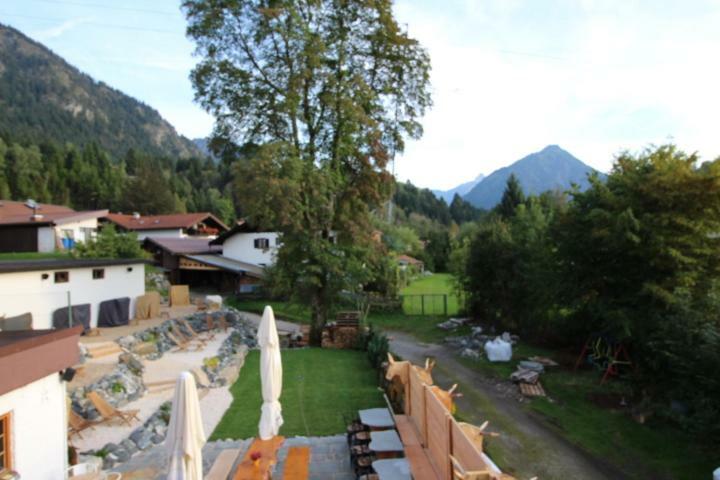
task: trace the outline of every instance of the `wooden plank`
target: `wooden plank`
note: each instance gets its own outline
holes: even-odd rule
[[[396,427],[403,443],[407,447],[421,445],[420,436],[409,418],[405,415],[395,415]]]
[[[449,415],[447,410],[444,406],[430,390],[426,388],[425,393],[426,398],[427,422],[427,448],[430,454],[430,458],[437,467],[443,479],[444,478],[450,478],[450,444]]]
[[[269,440],[263,440],[256,438],[248,449],[243,459],[235,473],[232,480],[266,480],[273,465],[277,464],[277,453],[284,442],[285,438],[281,436],[276,436]],[[251,457],[254,452],[258,452],[262,455],[256,467]]]
[[[521,383],[519,385],[520,390],[523,395],[531,397],[545,397],[546,395],[544,390],[540,382],[536,383],[538,384],[533,385],[529,384]]]
[[[421,443],[426,447],[428,438],[427,434],[426,409],[425,386],[414,368],[409,368],[410,399],[411,407],[411,417],[420,435]]]
[[[287,457],[284,468],[283,479],[292,480],[305,480],[309,477],[310,455],[310,447],[306,446],[297,446],[289,448]]]
[[[227,449],[220,452],[207,475],[204,478],[204,480],[226,480],[230,474],[233,466],[240,453],[240,449]]]
[[[420,445],[414,445],[405,447],[405,454],[410,466],[412,476],[414,480],[437,480],[445,478],[440,475],[431,461],[427,451]]]

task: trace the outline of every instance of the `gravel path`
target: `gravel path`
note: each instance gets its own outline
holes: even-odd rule
[[[486,420],[490,420],[489,430],[501,433],[501,437],[488,441],[490,453],[495,456],[494,460],[513,469],[509,472],[521,479],[536,476],[544,480],[556,479],[617,480],[629,478],[614,467],[592,456],[566,440],[529,412],[508,391],[506,383],[491,379],[478,372],[464,366],[456,360],[454,352],[442,345],[419,343],[412,335],[396,332],[387,332],[391,339],[391,350],[404,358],[419,365],[428,355],[437,359],[437,364],[433,372],[433,378],[438,385],[446,388],[455,383],[459,384],[459,391],[464,396],[456,399],[456,404],[465,421],[478,425]],[[492,449],[494,443],[499,444],[499,449]]]

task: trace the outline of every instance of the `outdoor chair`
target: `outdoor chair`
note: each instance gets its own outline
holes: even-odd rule
[[[69,438],[75,435],[82,439],[81,432],[89,428],[94,428],[96,422],[91,421],[84,418],[71,409],[69,409],[68,414],[69,434]]]
[[[114,419],[119,419],[124,423],[131,426],[131,420],[135,419],[135,420],[140,421],[138,416],[139,410],[132,410],[122,411],[113,407],[101,396],[97,392],[93,391],[87,394],[87,398],[89,399],[104,421],[108,422]]]
[[[194,340],[199,341],[203,348],[207,345],[208,340],[204,338],[194,330],[191,324],[185,319],[181,319],[180,322],[185,328],[189,333],[189,337],[190,341]]]
[[[181,335],[178,327],[174,331],[175,333],[167,330],[166,335],[178,348],[174,351],[188,351],[188,348],[193,345],[191,342]],[[200,350],[202,347],[197,345],[196,350]]]

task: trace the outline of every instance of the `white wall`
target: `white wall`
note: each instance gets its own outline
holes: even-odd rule
[[[53,227],[41,227],[37,229],[38,241],[38,252],[54,252],[56,247],[55,242],[55,233]]]
[[[64,232],[66,230],[72,230],[72,235],[76,242],[84,242],[89,241],[82,229],[87,228],[93,229],[96,233],[98,224],[97,217],[76,222],[66,223],[59,225],[55,227],[56,236],[61,239],[65,237]]]
[[[275,255],[277,251],[277,244],[278,234],[274,232],[264,232],[260,233],[238,233],[226,239],[223,243],[223,256],[248,263],[259,265],[272,265],[275,260]],[[269,239],[270,248],[264,250],[254,248],[254,240],[260,238],[265,238]]]
[[[142,241],[143,240],[148,237],[177,238],[183,238],[186,236],[181,229],[169,229],[147,230],[135,230],[138,235],[138,240]]]
[[[139,264],[97,267],[105,269],[105,278],[96,280],[92,278],[92,268],[59,269],[43,271],[0,273],[0,315],[13,316],[30,311],[33,316],[33,329],[52,329],[52,314],[56,309],[67,306],[67,291],[71,293],[72,305],[91,304],[91,326],[96,327],[100,303],[106,300],[123,297],[130,297],[130,316],[134,316],[134,310],[136,297],[145,294],[144,264]],[[69,271],[69,283],[54,283],[54,271]],[[49,278],[42,280],[42,273],[47,273]],[[126,271],[129,267],[133,268],[131,272]]]
[[[61,381],[57,372],[25,386],[0,396],[0,415],[11,413],[12,468],[20,474],[22,479],[35,480],[55,480],[65,478],[67,466],[67,420],[65,383]]]

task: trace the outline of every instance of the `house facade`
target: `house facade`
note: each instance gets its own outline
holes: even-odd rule
[[[121,231],[129,231],[137,233],[138,239],[142,241],[149,237],[166,238],[182,238],[191,237],[212,239],[227,231],[228,227],[221,221],[209,212],[161,215],[144,216],[136,213],[131,215],[119,214],[108,214],[103,218],[104,222],[113,224]]]
[[[73,312],[78,311],[76,321],[86,320],[90,328],[98,326],[102,304],[115,299],[129,298],[128,315],[132,317],[137,297],[145,293],[144,261],[136,259],[42,259],[44,260],[0,261],[0,317],[14,317],[30,313],[32,317],[32,329],[49,329],[53,327],[58,310],[73,306]]]
[[[280,237],[278,232],[264,231],[260,231],[250,226],[245,221],[240,221],[231,229],[210,242],[211,245],[222,245],[222,255],[227,258],[263,267],[269,266],[275,264],[275,259],[280,243]]]
[[[72,249],[76,243],[82,243],[94,238],[97,232],[98,224],[98,219],[108,214],[108,210],[86,211],[76,211],[68,207],[48,204],[39,204],[32,201],[20,202],[0,200],[0,252],[49,252]]]
[[[79,351],[78,344],[81,327],[59,330],[39,330],[16,332],[0,332],[0,473],[6,470],[18,473],[22,479],[53,480],[65,478],[68,463],[66,385],[60,373],[79,362]]]

